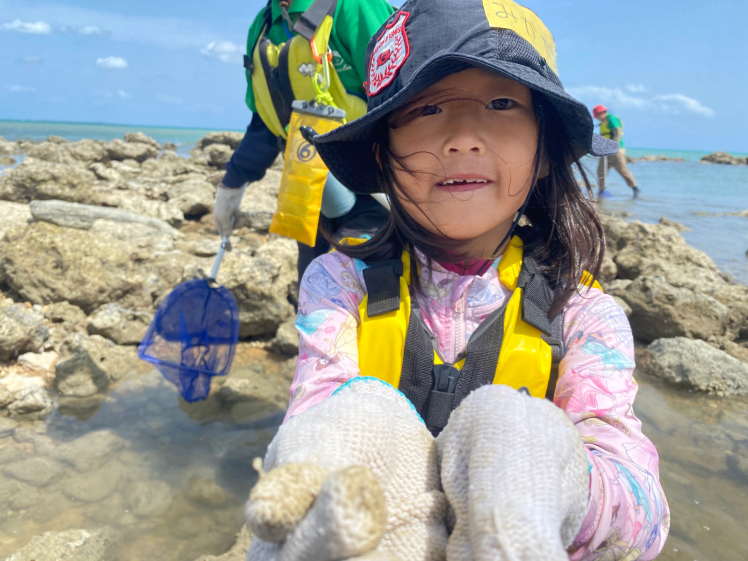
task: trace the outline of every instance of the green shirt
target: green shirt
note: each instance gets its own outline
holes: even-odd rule
[[[606,118],[605,121],[601,122],[600,134],[605,137],[610,139],[614,139],[614,130],[619,128],[620,132],[619,143],[622,148],[624,147],[623,136],[623,128],[622,121],[616,116],[609,113]]]
[[[366,74],[365,54],[370,39],[393,12],[394,8],[385,0],[338,0],[333,20],[333,25],[329,44],[333,55],[333,65],[345,88],[350,93],[365,97],[364,83]],[[278,45],[287,41],[288,36],[284,28],[284,22],[278,0],[271,0],[272,25],[266,35],[272,42]],[[252,50],[263,28],[265,10],[263,9],[256,17],[249,29],[247,43],[247,56],[252,57]],[[288,10],[291,20],[295,22],[302,13],[311,6],[314,0],[294,0]],[[246,102],[251,112],[256,112],[251,76],[246,70],[248,84],[246,96]]]

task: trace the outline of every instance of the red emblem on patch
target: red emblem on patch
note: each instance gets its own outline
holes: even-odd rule
[[[370,97],[377,94],[394,80],[399,70],[409,55],[409,47],[405,24],[410,15],[408,12],[400,11],[393,23],[387,25],[382,33],[378,38],[369,62],[368,75],[368,81],[364,84],[367,92]]]

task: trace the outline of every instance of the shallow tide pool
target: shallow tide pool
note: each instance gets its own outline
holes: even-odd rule
[[[203,404],[190,405],[180,400],[174,388],[154,370],[140,377],[124,381],[97,400],[62,401],[58,410],[44,422],[21,426],[12,432],[0,432],[0,560],[43,532],[79,528],[92,529],[107,525],[122,533],[123,541],[116,561],[151,559],[192,561],[206,554],[220,554],[230,548],[243,522],[243,503],[257,478],[250,462],[263,454],[284,415],[276,400],[221,402],[212,397]],[[674,561],[744,561],[748,556],[748,473],[740,473],[728,458],[748,446],[748,399],[710,397],[675,388],[638,372],[640,391],[634,408],[660,453],[661,478],[672,512],[672,530],[660,559]],[[253,381],[261,377],[279,386],[289,384],[289,362],[246,346],[238,354],[231,377]],[[621,549],[613,547],[599,558],[605,561],[629,560]],[[8,473],[17,465],[32,466],[21,473]]]

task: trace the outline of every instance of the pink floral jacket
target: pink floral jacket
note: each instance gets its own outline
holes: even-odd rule
[[[589,504],[585,519],[570,551],[572,560],[653,560],[663,548],[669,529],[669,509],[659,482],[658,455],[654,445],[641,433],[641,425],[632,408],[638,387],[632,376],[634,366],[634,345],[628,319],[613,299],[595,288],[573,297],[565,307],[564,320],[565,358],[561,361],[554,403],[565,411],[584,439],[591,470]],[[319,257],[310,265],[301,282],[296,326],[300,336],[300,351],[291,390],[291,400],[286,419],[298,414],[330,396],[341,384],[358,375],[357,328],[360,321],[358,307],[366,292],[363,276],[364,263],[334,252]],[[435,264],[430,279],[425,271],[421,275],[424,293],[417,296],[425,322],[436,337],[442,358],[449,363],[466,348],[469,337],[487,316],[502,305],[511,293],[498,279],[497,260],[483,276],[461,276]]]

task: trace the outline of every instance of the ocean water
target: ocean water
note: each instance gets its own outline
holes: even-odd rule
[[[205,135],[219,129],[199,129],[137,126],[110,124],[27,121],[0,120],[0,136],[9,141],[25,139],[35,141],[41,141],[52,135],[59,136],[74,141],[88,138],[105,141],[121,138],[127,133],[141,131],[153,138],[160,143],[172,142],[181,148],[189,148]]]
[[[629,165],[643,192],[638,199],[632,200],[630,190],[614,169],[609,174],[608,186],[614,197],[601,203],[609,210],[624,213],[627,220],[640,220],[646,222],[657,222],[662,216],[682,223],[692,229],[682,234],[689,243],[710,255],[721,269],[733,275],[737,281],[748,285],[748,218],[716,215],[748,210],[748,166],[729,166],[700,163],[700,159],[710,152],[635,148],[627,148],[627,154],[636,157],[652,154],[685,159],[685,162],[640,162]],[[121,138],[125,133],[141,131],[162,143],[174,142],[183,154],[187,153],[198,140],[213,130],[82,123],[67,123],[0,120],[0,135],[7,140],[26,139],[40,141],[53,134],[72,140],[87,138],[106,140]],[[596,160],[589,159],[588,166],[592,171],[596,168]],[[732,154],[739,157],[747,154]]]
[[[609,172],[607,187],[612,193],[612,197],[601,202],[602,208],[619,213],[627,220],[638,220],[649,223],[658,222],[662,216],[681,223],[691,229],[681,233],[689,244],[707,253],[722,270],[730,274],[740,283],[748,285],[748,217],[730,216],[725,214],[748,210],[748,165],[732,166],[702,163],[693,157],[684,162],[639,162],[628,165],[637,180],[641,193],[637,199],[632,198],[632,192],[614,169]],[[648,152],[675,157],[672,152],[659,150]],[[592,161],[588,168],[596,168],[596,161]]]

